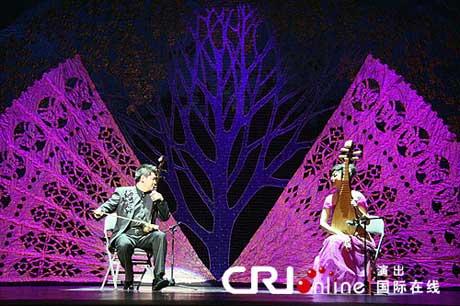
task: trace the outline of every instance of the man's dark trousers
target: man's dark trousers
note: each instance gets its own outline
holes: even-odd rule
[[[166,233],[159,231],[154,231],[145,235],[133,235],[125,233],[121,234],[116,240],[114,244],[116,248],[118,257],[122,266],[125,270],[125,282],[133,282],[133,270],[132,257],[135,248],[139,248],[151,254],[154,259],[154,275],[155,279],[161,279],[165,273],[165,261],[167,250],[167,244]]]

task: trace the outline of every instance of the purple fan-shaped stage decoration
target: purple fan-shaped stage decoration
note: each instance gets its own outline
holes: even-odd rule
[[[103,222],[93,220],[90,211],[108,198],[115,187],[134,183],[133,174],[139,163],[126,143],[115,122],[102,101],[78,56],[47,73],[24,92],[0,118],[0,282],[41,281],[64,281],[69,282],[100,281],[105,272],[106,262],[105,249],[101,238],[103,234]],[[211,275],[199,259],[182,232],[178,232],[176,254],[178,268],[202,279],[212,279]],[[164,229],[175,223],[173,218],[159,226]]]
[[[269,265],[277,268],[284,278],[287,266],[294,266],[296,278],[305,277],[326,236],[319,227],[319,218],[323,202],[330,189],[329,176],[331,167],[337,162],[338,152],[346,139],[353,139],[363,150],[363,158],[357,163],[358,175],[354,182],[354,188],[364,193],[368,199],[370,214],[385,217],[386,230],[381,257],[378,264],[387,264],[392,278],[392,265],[404,265],[404,280],[409,281],[416,279],[420,281],[439,280],[442,286],[458,286],[460,269],[459,204],[460,193],[459,184],[459,144],[426,102],[403,79],[387,66],[368,56],[357,77],[314,145],[265,220],[233,266]],[[249,281],[248,274],[234,274],[234,281]]]

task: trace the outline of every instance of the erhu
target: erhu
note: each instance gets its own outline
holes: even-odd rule
[[[354,226],[347,223],[347,221],[354,220],[358,217],[358,213],[357,208],[353,207],[351,203],[352,199],[349,170],[350,168],[350,164],[359,159],[362,152],[359,150],[354,150],[353,140],[348,140],[341,149],[341,153],[338,157],[343,160],[344,167],[343,168],[343,174],[341,187],[338,196],[337,202],[335,205],[331,226],[343,233],[349,235],[353,235],[357,230],[360,235],[365,233],[359,232],[359,227],[357,228]]]
[[[164,169],[163,169],[165,161],[164,155],[161,155],[158,159],[158,164],[155,171],[156,179],[156,183],[153,190],[157,191],[156,190],[159,182],[162,177],[162,172],[164,172]]]

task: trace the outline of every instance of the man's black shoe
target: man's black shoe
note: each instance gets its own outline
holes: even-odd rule
[[[156,291],[160,291],[161,290],[169,285],[169,281],[165,279],[155,279],[152,284],[152,290]]]
[[[126,281],[124,284],[124,285],[123,289],[128,291],[132,291],[134,290],[133,281]]]

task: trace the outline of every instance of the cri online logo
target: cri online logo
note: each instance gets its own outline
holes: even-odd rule
[[[276,269],[270,266],[255,266],[251,268],[251,285],[249,289],[237,289],[232,287],[229,280],[231,275],[235,273],[242,273],[246,271],[246,268],[241,266],[235,266],[226,270],[222,278],[222,283],[226,291],[227,291],[233,294],[258,294],[259,273],[268,272],[270,276],[262,279],[262,283],[266,286],[269,292],[273,294],[294,294],[294,272],[293,267],[287,267],[286,272],[286,288],[284,289],[275,288],[273,284],[278,278],[278,273]],[[331,270],[328,274],[324,285],[322,282],[313,282],[306,278],[303,278],[297,281],[296,288],[299,293],[306,293],[313,287],[313,293],[349,293],[353,292],[357,294],[364,293],[365,285],[361,282],[357,282],[352,285],[346,282],[342,282],[340,286],[335,282],[331,282],[331,278],[334,274]],[[309,269],[307,272],[307,276],[312,280],[316,277],[317,273],[314,269]],[[324,267],[320,267],[317,271],[323,275],[326,271]]]

